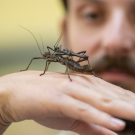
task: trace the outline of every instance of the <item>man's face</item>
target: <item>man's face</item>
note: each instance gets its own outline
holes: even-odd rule
[[[83,51],[87,51],[86,55],[89,55],[89,60],[92,66],[96,68],[95,73],[101,77],[105,80],[125,88],[134,92],[135,92],[135,1],[131,0],[68,0],[68,12],[66,18],[66,26],[65,39],[68,49],[72,49],[72,51],[76,52]],[[87,63],[85,62],[83,65]]]

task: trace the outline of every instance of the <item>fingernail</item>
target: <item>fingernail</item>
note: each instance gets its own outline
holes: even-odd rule
[[[124,127],[125,126],[125,122],[121,120],[116,118],[112,118],[111,121],[113,126],[116,127],[121,126],[119,127]]]

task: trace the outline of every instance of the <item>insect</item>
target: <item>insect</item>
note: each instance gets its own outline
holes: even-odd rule
[[[44,57],[36,57],[31,60],[28,66],[25,70],[21,70],[21,71],[25,71],[28,70],[28,69],[30,65],[34,59],[47,59],[46,62],[46,64],[45,69],[43,74],[40,74],[40,76],[44,75],[46,71],[47,71],[49,66],[51,62],[57,62],[61,63],[61,64],[66,66],[67,68],[66,67],[66,72],[64,73],[68,73],[68,78],[69,76],[70,81],[72,81],[70,77],[68,69],[70,69],[77,72],[82,73],[90,73],[94,71],[94,69],[90,69],[89,66],[90,65],[84,65],[82,66],[78,63],[77,63],[73,60],[67,57],[66,58],[64,57],[60,54],[54,54],[46,53],[42,56]]]
[[[77,53],[75,53],[72,51],[67,49],[63,49],[62,51],[61,47],[62,49],[62,45],[61,44],[58,48],[58,45],[63,35],[64,31],[64,29],[61,33],[60,37],[59,38],[54,46],[54,49],[52,49],[52,48],[47,46],[48,51],[50,52],[49,49],[55,52],[60,53],[63,55],[68,55],[70,58],[70,55],[73,61],[72,55],[73,56],[75,56],[81,58],[77,61],[75,62],[78,63],[84,61],[88,61],[88,64],[90,68],[90,64],[88,58],[89,60],[89,56],[87,55],[83,55],[87,52],[86,51],[82,51]],[[94,72],[92,72],[94,76],[99,77],[97,76],[96,76]]]
[[[77,62],[72,59],[68,58],[71,56],[66,57],[66,58],[62,56],[65,54],[61,53],[57,53],[56,55],[55,50],[53,54],[51,54],[49,50],[47,50],[49,51],[44,53],[44,54],[42,53],[38,43],[34,35],[27,29],[21,26],[19,26],[25,29],[31,33],[35,40],[37,44],[39,49],[42,56],[43,57],[36,57],[31,60],[28,66],[25,70],[21,70],[21,71],[25,71],[28,70],[28,69],[31,64],[33,60],[38,59],[46,59],[46,64],[45,69],[43,74],[40,74],[40,76],[44,75],[46,71],[47,71],[49,66],[51,62],[57,62],[61,63],[61,64],[66,66],[67,68],[66,67],[66,72],[68,72],[68,76],[70,80],[71,81],[72,81],[69,74],[68,69],[70,69],[77,72],[82,73],[88,73],[92,72],[94,76],[96,76],[94,72],[94,69],[90,69],[90,66],[89,65],[85,65],[81,66],[78,62],[77,60]],[[46,48],[48,49],[50,48]]]
[[[90,64],[88,60],[89,56],[87,55],[83,55],[87,52],[86,51],[82,51],[77,53],[75,53],[72,51],[67,49],[63,49],[62,51],[61,47],[62,49],[62,45],[61,44],[58,48],[58,45],[62,37],[63,33],[63,30],[59,38],[54,46],[54,49],[52,49],[52,48],[47,46],[48,52],[49,50],[49,49],[55,52],[60,53],[63,55],[67,55],[73,57],[71,56],[75,56],[81,58],[77,61],[76,62],[78,63],[84,61],[88,61],[89,67],[90,65]]]

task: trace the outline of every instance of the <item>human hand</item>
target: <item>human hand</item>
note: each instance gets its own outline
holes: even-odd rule
[[[118,120],[113,116],[131,120],[135,120],[135,113],[134,109],[135,105],[135,95],[132,93],[114,85],[108,83],[96,77],[88,75],[81,75],[75,74],[71,75],[72,81],[71,83],[67,75],[58,73],[53,73],[47,72],[43,77],[38,75],[42,72],[36,71],[28,71],[24,72],[8,75],[4,76],[0,78],[0,113],[2,118],[0,123],[5,125],[9,123],[23,121],[21,120],[32,119],[41,124],[48,127],[63,130],[70,130],[78,133],[82,135],[86,135],[92,133],[99,133],[105,135],[113,135],[114,133],[107,129],[116,130],[122,130],[125,126],[123,122]]]

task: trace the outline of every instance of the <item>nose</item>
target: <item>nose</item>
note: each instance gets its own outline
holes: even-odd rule
[[[122,10],[118,9],[116,10],[115,10],[111,16],[109,21],[107,25],[106,24],[105,33],[103,35],[103,39],[102,46],[105,52],[106,53],[112,57],[119,57],[127,55],[135,49],[135,42],[134,37],[133,30],[130,25],[125,14]]]

